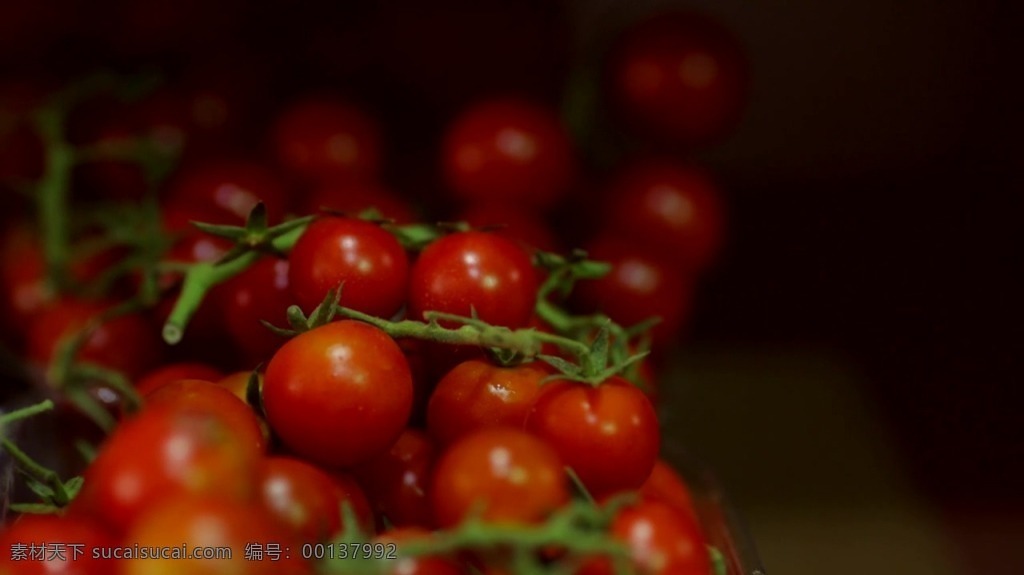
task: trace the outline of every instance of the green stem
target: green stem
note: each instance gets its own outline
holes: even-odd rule
[[[22,470],[53,489],[55,502],[59,505],[65,505],[70,499],[60,478],[56,472],[44,467],[38,463],[11,441],[7,439],[2,439],[0,444],[20,466]]]
[[[180,295],[163,328],[163,338],[170,345],[179,343],[189,322],[199,308],[206,295],[211,288],[232,278],[243,272],[264,255],[260,251],[251,251],[225,263],[214,263],[204,262],[191,265],[186,273]],[[273,239],[271,243],[274,250],[288,252],[305,229],[304,225]]]
[[[11,423],[42,413],[52,410],[54,406],[53,402],[48,399],[33,405],[22,408],[0,415],[0,428]]]
[[[365,322],[377,327],[395,339],[410,338],[425,340],[454,345],[468,345],[491,348],[498,348],[513,351],[527,358],[533,358],[540,354],[542,344],[546,342],[554,344],[582,357],[590,352],[586,345],[570,339],[529,329],[521,329],[513,330],[506,327],[492,326],[475,319],[437,312],[427,312],[427,321],[404,320],[395,322],[370,315],[348,308],[337,306],[336,311],[338,316]],[[453,328],[444,327],[438,321],[460,322],[464,325]]]
[[[68,287],[68,275],[67,270],[69,251],[69,215],[67,209],[71,173],[75,160],[74,149],[64,140],[62,111],[56,106],[48,106],[38,111],[35,117],[36,127],[43,140],[46,152],[46,165],[44,173],[37,186],[37,206],[39,228],[42,235],[43,250],[49,281],[61,292]]]

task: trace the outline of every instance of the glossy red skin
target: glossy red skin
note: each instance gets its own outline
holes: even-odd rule
[[[458,524],[472,512],[479,512],[480,519],[491,522],[510,523],[531,523],[539,521],[568,501],[570,497],[562,461],[553,448],[537,437],[512,427],[490,427],[475,431],[452,444],[441,456],[436,465],[431,483],[430,497],[436,523],[443,528]]]
[[[243,573],[247,575],[302,575],[314,573],[312,566],[301,559],[301,548],[298,540],[258,505],[213,497],[184,497],[176,499],[168,499],[142,516],[125,537],[123,545],[138,545],[142,547],[179,547],[184,543],[191,550],[197,547],[231,547],[231,559],[133,559],[120,562],[123,575],[173,575],[185,573],[192,575],[222,575],[228,573]],[[279,560],[274,561],[266,557],[261,561],[246,560],[245,551],[247,545],[257,543],[264,547],[270,543],[279,544],[282,553]]]
[[[169,202],[196,206],[196,211],[210,218],[205,223],[241,225],[258,202],[264,202],[271,223],[280,221],[290,208],[290,191],[286,182],[272,170],[258,163],[243,161],[221,161],[198,165],[178,173],[167,190]]]
[[[487,228],[497,234],[521,244],[529,250],[559,251],[559,241],[550,227],[544,222],[543,217],[518,205],[489,202],[485,203],[477,203],[464,207],[453,220],[466,222],[476,228]]]
[[[710,558],[704,536],[695,520],[671,506],[656,502],[642,502],[621,510],[613,521],[610,530],[613,537],[623,542],[629,547],[633,565],[644,575],[706,575],[711,572]]]
[[[135,314],[130,314],[115,318],[102,324],[88,336],[85,342],[76,355],[79,361],[95,363],[102,366],[119,371],[130,378],[139,377],[159,361],[161,345],[157,333],[143,317]],[[109,304],[66,299],[57,302],[40,313],[28,327],[27,340],[27,352],[30,359],[47,366],[53,358],[61,341],[85,328],[93,317],[97,317],[108,308]]]
[[[389,565],[390,569],[385,572],[389,575],[461,575],[467,572],[456,560],[447,557],[430,555],[410,557],[402,556],[401,548],[403,544],[428,540],[433,536],[429,530],[419,527],[396,527],[385,532],[374,538],[373,542],[386,544],[393,543],[398,546],[397,553],[398,559]]]
[[[225,423],[229,424],[234,433],[244,437],[246,441],[262,452],[267,448],[267,440],[258,417],[251,407],[238,397],[230,390],[214,382],[192,379],[180,379],[159,387],[143,396],[143,410],[164,407],[175,409],[200,409],[215,412]]]
[[[338,533],[342,526],[340,508],[342,501],[330,475],[306,462],[286,457],[268,457],[262,463],[258,480],[259,495],[263,508],[281,524],[287,526],[302,543],[324,542]]]
[[[164,501],[187,496],[210,496],[233,501],[249,501],[255,493],[255,478],[261,453],[248,434],[238,432],[216,413],[199,409],[182,409],[173,407],[154,407],[121,424],[105,442],[97,456],[84,473],[85,483],[72,505],[73,512],[87,514],[101,520],[115,533],[121,534],[147,510]]]
[[[608,61],[607,78],[612,99],[622,116],[644,135],[683,145],[703,145],[722,138],[736,125],[745,102],[748,80],[748,70],[742,48],[730,31],[709,17],[694,13],[665,13],[656,15],[632,27],[620,40]]]
[[[294,299],[308,314],[323,301],[328,291],[342,284],[341,305],[375,316],[389,318],[397,312],[405,301],[409,270],[408,255],[393,235],[375,224],[353,218],[337,217],[326,217],[311,223],[295,244],[290,254],[289,282]]]
[[[0,531],[0,573],[8,575],[107,575],[115,569],[110,561],[92,558],[93,549],[117,545],[117,539],[100,524],[89,518],[52,515],[37,515],[25,514]],[[13,560],[11,547],[15,544],[28,546],[46,544],[43,560],[28,560],[31,555],[27,554],[25,559]],[[51,544],[65,543],[63,559],[55,554]]]
[[[573,300],[580,311],[590,312],[600,310],[622,326],[632,326],[653,317],[661,319],[652,329],[655,345],[664,345],[679,335],[689,318],[692,302],[692,280],[650,253],[646,248],[609,236],[603,236],[590,243],[587,249],[590,259],[611,263],[612,269],[604,278],[582,281],[576,285]]]
[[[325,209],[355,217],[365,210],[375,208],[382,216],[391,220],[398,224],[409,224],[418,221],[418,217],[414,209],[402,198],[388,188],[377,182],[359,180],[355,181],[325,182],[314,189],[306,196],[304,213],[313,214]]]
[[[460,437],[480,428],[501,425],[522,428],[535,400],[540,394],[542,380],[552,374],[550,370],[538,363],[507,367],[498,366],[488,361],[476,359],[459,364],[439,381],[428,404],[427,415],[427,427],[432,437],[441,445],[449,445]]]
[[[619,173],[609,185],[604,218],[608,229],[615,233],[628,237],[630,241],[645,246],[649,251],[686,272],[698,273],[705,270],[714,263],[721,250],[724,234],[724,212],[720,189],[708,172],[698,167],[665,160],[649,160],[631,164]]]
[[[326,98],[307,98],[293,103],[280,114],[273,127],[273,151],[280,166],[298,176],[312,180],[348,180],[373,179],[379,171],[382,161],[382,143],[380,130],[375,121],[350,103]]]
[[[551,207],[563,197],[571,184],[575,169],[575,161],[571,141],[552,111],[531,102],[512,99],[499,99],[480,103],[464,111],[448,129],[443,142],[443,164],[446,183],[461,199],[473,201],[492,201],[543,208]]]
[[[259,260],[243,272],[223,284],[219,301],[227,331],[242,354],[254,365],[270,356],[286,340],[265,327],[260,319],[279,327],[287,327],[287,308],[294,303],[289,287],[289,260],[266,257]]]
[[[654,408],[641,390],[616,376],[595,387],[581,383],[562,381],[546,385],[527,418],[525,428],[553,448],[568,467],[572,468],[592,496],[600,498],[612,493],[639,488],[650,474],[657,459],[660,446],[659,426]]]
[[[532,317],[538,288],[538,278],[528,254],[513,242],[494,234],[471,231],[450,234],[435,241],[424,249],[412,267],[409,282],[409,317],[420,319],[425,311],[437,311],[469,317],[475,312],[477,318],[491,324],[513,328],[525,327]]]
[[[354,472],[364,486],[368,497],[376,512],[397,527],[415,526],[425,528],[433,527],[432,513],[428,496],[430,479],[436,457],[434,444],[427,434],[419,430],[409,428],[404,431],[389,451],[374,458],[357,468]]]
[[[266,370],[263,389],[263,402],[269,424],[287,447],[301,457],[328,468],[352,467],[388,450],[406,425],[412,407],[413,389],[411,373],[402,351],[394,341],[378,328],[354,320],[342,320],[325,325],[299,335],[285,343],[272,358]]]
[[[159,367],[149,372],[135,382],[135,389],[140,395],[144,396],[165,385],[178,380],[189,379],[211,381],[217,381],[224,377],[223,373],[219,370],[206,364],[197,362],[178,362]]]

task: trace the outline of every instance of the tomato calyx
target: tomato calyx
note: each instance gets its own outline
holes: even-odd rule
[[[215,263],[222,264],[230,262],[249,252],[260,251],[275,253],[279,253],[279,247],[274,245],[275,240],[305,226],[317,216],[308,216],[289,220],[272,227],[268,226],[268,216],[266,207],[263,202],[258,202],[250,212],[243,226],[224,225],[199,222],[192,222],[193,226],[205,233],[230,240],[236,244]]]
[[[0,441],[0,445],[16,463],[19,471],[24,475],[27,487],[41,499],[38,503],[16,503],[9,505],[12,510],[19,513],[45,514],[58,512],[71,502],[83,485],[83,477],[77,476],[63,481],[56,472],[38,463],[8,438],[4,437]],[[18,421],[52,410],[55,404],[48,399],[41,402],[4,414],[0,416],[0,432],[5,432],[7,426]]]

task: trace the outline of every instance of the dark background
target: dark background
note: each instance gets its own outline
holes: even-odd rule
[[[557,105],[567,71],[590,60],[616,30],[638,16],[663,6],[697,7],[715,14],[741,37],[751,61],[752,91],[743,121],[730,138],[698,154],[727,184],[731,235],[723,262],[703,287],[693,342],[731,344],[801,343],[839,348],[863,368],[869,397],[881,410],[918,489],[950,514],[1024,508],[1024,386],[1020,256],[1024,155],[1021,62],[1024,46],[1020,3],[987,1],[740,2],[487,1],[323,3],[184,3],[168,9],[156,2],[4,2],[0,10],[0,70],[5,78],[42,75],[60,83],[100,65],[131,71],[154,66],[173,75],[218,65],[224,78],[253,77],[254,121],[266,122],[265,111],[294,94],[319,87],[343,92],[370,107],[387,124],[392,177],[428,196],[436,186],[420,169],[432,160],[436,134],[455,110],[477,96],[513,88]]]

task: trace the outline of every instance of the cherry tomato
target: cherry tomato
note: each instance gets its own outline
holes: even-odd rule
[[[704,537],[694,519],[666,504],[655,502],[641,502],[620,511],[613,521],[610,530],[612,536],[626,544],[630,550],[632,563],[642,575],[706,575],[711,572],[710,558]]]
[[[169,202],[195,206],[196,211],[209,218],[205,223],[242,225],[257,203],[264,202],[271,222],[282,220],[289,207],[290,191],[287,184],[274,172],[258,163],[242,161],[221,161],[198,165],[178,173],[167,192]]]
[[[0,530],[0,573],[7,575],[107,575],[115,569],[110,561],[93,557],[93,549],[115,546],[118,541],[103,526],[90,518],[52,515],[36,515],[26,514],[21,516],[12,524]],[[15,545],[22,545],[26,552],[21,559],[15,556]],[[29,554],[29,545],[38,551]]]
[[[247,269],[224,284],[219,297],[219,301],[228,332],[238,348],[244,355],[255,363],[271,355],[285,341],[282,337],[275,334],[263,325],[260,319],[279,327],[287,327],[287,309],[293,302],[289,286],[289,260],[268,257],[259,260]]]
[[[542,380],[552,373],[539,362],[512,367],[501,367],[484,360],[470,360],[456,366],[439,381],[429,401],[427,413],[427,427],[432,437],[442,445],[447,445],[459,438],[479,428],[500,425],[522,428],[535,399],[540,393]]]
[[[232,500],[209,497],[170,497],[143,515],[127,534],[123,546],[144,548],[169,548],[194,552],[199,546],[214,554],[227,547],[227,556],[170,558],[134,558],[121,562],[121,573],[128,575],[168,575],[186,573],[193,575],[221,575],[229,573],[252,575],[303,575],[313,573],[312,566],[301,559],[302,555],[298,541],[277,524],[271,515],[259,507]],[[263,560],[254,560],[246,557],[246,549],[257,544],[262,552],[271,544],[277,545],[281,553],[275,561],[263,554]]]
[[[317,187],[307,196],[304,213],[316,213],[323,209],[340,212],[353,217],[370,208],[376,209],[384,217],[392,220],[398,224],[409,224],[418,221],[416,213],[408,203],[394,192],[380,184],[375,182],[359,180],[360,181],[328,182]]]
[[[382,145],[380,131],[375,121],[353,105],[343,101],[324,98],[310,98],[292,103],[277,119],[273,128],[273,147],[277,160],[282,167],[301,177],[314,180],[338,180],[369,179],[376,176],[382,161]]]
[[[145,319],[135,313],[116,317],[101,324],[88,335],[75,357],[78,361],[95,363],[120,372],[133,379],[144,373],[158,361],[160,353],[160,344],[157,334]],[[64,299],[41,312],[28,327],[27,346],[29,357],[44,365],[49,364],[63,341],[84,329],[96,318],[108,308],[108,304],[78,300]]]
[[[466,572],[461,565],[453,559],[448,557],[428,555],[406,556],[402,555],[402,545],[425,540],[430,540],[433,536],[431,532],[421,527],[398,527],[389,530],[379,535],[374,539],[374,543],[395,544],[397,558],[385,573],[389,575],[461,575]]]
[[[228,421],[212,411],[169,406],[146,409],[137,416],[122,423],[106,441],[84,475],[84,485],[72,504],[73,512],[87,514],[100,519],[116,533],[122,533],[146,510],[161,502],[188,494],[205,494],[232,501],[249,501],[255,493],[255,479],[261,452],[250,436],[233,429]]]
[[[644,500],[657,501],[673,507],[685,513],[696,520],[697,515],[690,489],[678,473],[667,463],[663,460],[659,459],[655,464],[648,478],[641,487],[639,493]]]
[[[281,524],[289,527],[303,543],[323,542],[336,535],[342,528],[342,517],[340,513],[342,501],[330,475],[304,461],[285,457],[269,457],[263,461],[258,480],[260,497],[264,508]]]
[[[660,318],[660,322],[652,328],[655,345],[663,345],[678,335],[685,325],[690,313],[692,293],[692,284],[680,272],[653,256],[644,248],[610,236],[604,236],[592,241],[587,250],[592,259],[607,262],[612,266],[610,273],[600,279],[579,282],[574,293],[574,301],[582,311],[602,311],[618,323],[628,327],[654,317]]]
[[[630,28],[620,41],[609,60],[608,79],[612,99],[626,120],[644,134],[687,145],[706,144],[727,134],[737,122],[745,100],[748,72],[742,48],[729,30],[709,17],[694,13],[666,13],[656,15]]]
[[[16,224],[7,229],[0,241],[0,311],[8,328],[23,329],[57,296],[46,278],[45,262],[38,237],[28,226]],[[99,252],[87,257],[77,257],[69,263],[69,271],[73,281],[83,283],[95,280],[112,263],[109,252]]]
[[[593,497],[599,498],[611,493],[639,488],[650,474],[658,455],[660,440],[657,417],[651,403],[638,388],[616,376],[595,387],[588,384],[563,381],[546,385],[527,418],[525,428],[543,440],[556,451],[567,466],[572,468]]]
[[[281,347],[270,361],[264,379],[263,402],[269,424],[289,449],[306,459],[330,468],[349,467],[362,463],[387,450],[399,436],[409,417],[413,395],[412,377],[406,360],[397,344],[378,328],[356,321],[344,320],[322,326],[296,336]]]
[[[135,382],[135,388],[140,395],[144,396],[165,385],[178,380],[187,379],[214,381],[220,380],[223,376],[222,372],[213,367],[203,363],[193,362],[181,362],[164,365],[151,371]]]
[[[208,410],[214,412],[237,433],[261,451],[265,450],[267,440],[257,415],[248,405],[229,390],[213,382],[193,379],[181,379],[162,386],[144,395],[144,409],[148,410],[158,406],[172,408]]]
[[[447,184],[463,199],[495,201],[542,208],[549,207],[558,202],[568,190],[574,174],[574,155],[571,143],[554,113],[536,104],[519,100],[494,100],[483,102],[464,111],[449,128],[443,141],[443,164]]]
[[[530,250],[559,251],[559,242],[554,233],[541,217],[517,205],[493,203],[475,203],[464,208],[454,219],[458,221],[463,221],[477,228],[492,228],[493,232],[521,244]]]
[[[376,224],[352,218],[326,217],[312,223],[297,241],[290,254],[289,280],[291,291],[299,305],[308,313],[323,301],[329,290],[341,286],[341,305],[381,317],[392,317],[404,303],[409,272],[408,256],[396,238]]]
[[[378,514],[384,517],[394,526],[417,526],[427,528],[434,526],[428,496],[429,481],[435,458],[434,444],[424,432],[413,429],[406,429],[387,453],[380,454],[356,469],[355,474],[366,488],[367,495]]]
[[[511,427],[491,427],[478,430],[465,436],[450,446],[441,456],[435,468],[430,493],[435,519],[440,526],[449,527],[458,523],[472,513],[478,513],[482,520],[493,522],[528,523],[539,521],[569,500],[569,494],[562,461],[554,450],[539,438]]]
[[[426,311],[437,311],[469,317],[475,313],[479,319],[494,325],[517,328],[526,326],[532,317],[538,288],[538,279],[529,256],[523,249],[506,239],[493,234],[472,231],[453,234],[440,238],[426,247],[412,267],[409,282],[409,317],[420,319]]]
[[[723,239],[724,218],[720,190],[706,170],[690,165],[682,165],[662,160],[648,160],[629,165],[614,178],[609,187],[604,218],[608,229],[646,247],[649,251],[685,271],[696,273],[704,270],[712,264],[720,251]]]

